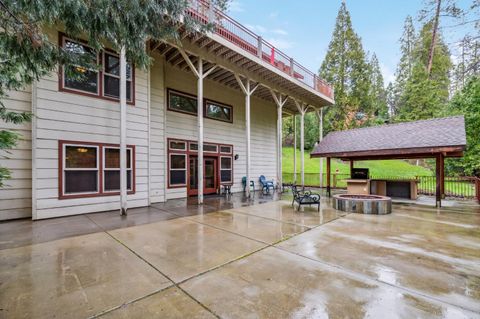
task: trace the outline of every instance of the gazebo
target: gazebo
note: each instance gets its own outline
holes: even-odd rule
[[[436,158],[436,205],[441,207],[441,200],[445,193],[444,159],[452,157],[462,157],[466,146],[465,122],[463,116],[449,117],[392,124],[333,132],[328,134],[315,148],[310,157],[325,157],[327,161],[327,194],[331,196],[330,178],[331,172],[330,166],[332,157],[351,162],[350,166],[352,169],[355,161],[370,160]]]

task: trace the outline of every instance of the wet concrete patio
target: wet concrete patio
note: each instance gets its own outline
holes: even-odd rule
[[[178,200],[129,211],[128,217],[120,217],[117,212],[107,212],[32,222],[23,220],[0,223],[0,318],[307,318],[480,318],[480,211],[476,206],[460,205],[439,209],[406,203],[394,204],[392,215],[372,216],[344,213],[332,209],[328,199],[323,199],[321,211],[307,207],[301,212],[294,211],[288,198],[256,195],[256,199],[247,202],[242,196],[208,198],[204,206],[199,207],[191,200]]]

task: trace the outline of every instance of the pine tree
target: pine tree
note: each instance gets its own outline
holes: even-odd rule
[[[431,68],[429,74],[428,69],[429,54],[432,38],[431,34],[433,25],[431,21],[423,26],[417,39],[413,54],[414,62],[412,73],[406,83],[405,88],[400,97],[400,107],[398,111],[398,120],[414,120],[430,118],[441,115],[448,101],[449,95],[451,62],[449,49],[444,42],[440,33],[438,35]]]
[[[371,112],[375,117],[379,117],[384,120],[388,115],[387,100],[386,91],[384,85],[384,81],[383,76],[381,72],[379,62],[377,57],[374,52],[371,59],[369,64],[370,70],[370,94],[372,101],[372,107]]]
[[[414,54],[413,54],[416,41],[416,35],[413,21],[411,16],[407,16],[405,20],[403,33],[399,41],[400,45],[401,57],[395,73],[395,81],[389,91],[391,95],[390,104],[391,102],[390,108],[393,115],[398,113],[399,109],[403,106],[400,103],[400,97],[404,92],[407,81],[411,77],[414,63]]]
[[[335,26],[326,56],[319,71],[319,75],[333,85],[335,90],[335,106],[329,107],[325,115],[325,131],[345,129],[356,125],[357,121],[352,118],[358,113],[368,113],[371,109],[371,100],[369,96],[370,86],[369,79],[368,64],[366,60],[366,55],[363,49],[360,38],[353,29],[350,15],[346,7],[345,2],[342,3],[338,13]]]
[[[198,23],[185,12],[189,4],[188,0],[119,0],[115,1],[105,0],[76,0],[56,1],[44,0],[28,1],[0,0],[0,120],[17,124],[30,120],[31,114],[7,110],[2,101],[9,91],[21,89],[44,76],[55,71],[59,64],[84,66],[89,68],[99,67],[91,64],[92,59],[85,54],[81,55],[65,50],[49,40],[46,30],[59,26],[64,27],[68,36],[73,38],[84,37],[96,51],[102,50],[107,42],[112,49],[119,51],[123,46],[126,50],[127,58],[140,68],[146,67],[150,62],[146,41],[175,40],[179,38],[179,27],[183,26],[187,32],[204,32],[212,28],[211,24],[205,25]],[[0,151],[10,149],[15,146],[19,136],[12,131],[0,130]],[[3,180],[9,176],[8,169],[0,167],[0,187]],[[211,2],[224,8],[226,0],[215,0]]]

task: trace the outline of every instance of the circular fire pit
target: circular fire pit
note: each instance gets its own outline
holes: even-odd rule
[[[391,198],[383,196],[375,195],[363,195],[345,194],[340,195],[334,195],[333,207],[338,210],[349,212],[359,213],[364,214],[377,214],[379,215],[390,214],[392,209],[392,205]]]

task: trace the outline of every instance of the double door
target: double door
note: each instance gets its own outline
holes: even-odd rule
[[[212,194],[217,192],[218,186],[217,170],[218,161],[216,157],[204,157],[203,162],[203,171],[204,169],[203,178],[203,194]],[[198,156],[189,156],[189,165],[188,174],[189,172],[188,181],[189,181],[188,188],[188,195],[190,196],[198,194]]]

